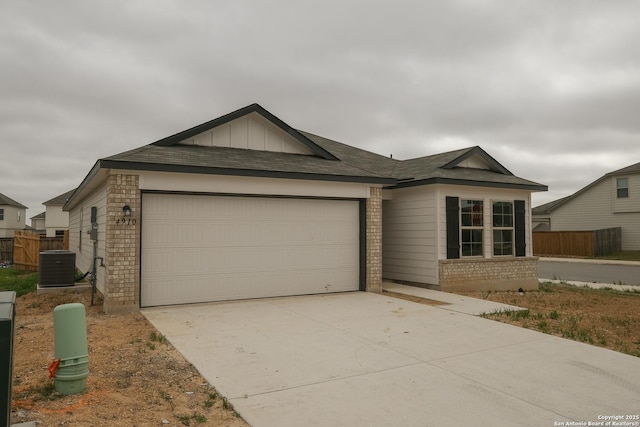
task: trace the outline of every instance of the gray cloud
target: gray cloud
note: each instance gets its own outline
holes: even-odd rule
[[[540,203],[572,193],[607,172],[639,161],[640,57],[633,46],[640,37],[640,4],[633,1],[602,2],[580,1],[410,1],[388,2],[343,1],[212,2],[134,1],[85,2],[64,0],[53,2],[3,2],[0,6],[0,79],[2,86],[0,101],[0,191],[30,207],[29,217],[45,209],[40,204],[78,184],[98,158],[143,145],[256,101],[293,126],[383,154],[405,159],[478,144],[517,175],[550,185],[550,191],[533,196]]]

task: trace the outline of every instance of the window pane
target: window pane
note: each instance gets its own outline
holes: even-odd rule
[[[461,222],[462,226],[483,226],[483,201],[475,200],[461,200]]]
[[[462,256],[483,256],[483,230],[467,229],[462,229]]]
[[[617,188],[617,198],[627,198],[629,197],[628,186],[628,179],[626,178],[617,178],[616,182]]]
[[[509,255],[513,255],[513,230],[493,230],[493,237],[494,255],[498,256]]]
[[[493,227],[513,227],[513,202],[493,202]]]

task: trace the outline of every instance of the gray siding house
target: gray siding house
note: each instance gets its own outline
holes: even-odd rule
[[[63,236],[65,231],[68,230],[69,222],[69,217],[68,212],[63,211],[63,207],[66,202],[73,192],[73,190],[70,190],[43,203],[46,207],[45,220],[46,237],[58,237]]]
[[[532,212],[534,229],[540,231],[583,231],[621,227],[622,237],[622,250],[640,250],[640,162],[606,174],[572,195],[533,208]]]
[[[515,176],[478,146],[405,161],[389,158],[293,128],[256,103],[239,110],[136,149],[98,160],[63,207],[69,213],[70,249],[76,252],[77,267],[84,272],[92,268],[93,259],[98,256],[97,287],[104,296],[104,310],[110,312],[133,310],[143,307],[251,298],[353,291],[381,292],[383,279],[446,289],[537,288],[537,261],[531,250],[531,192],[546,190],[546,186]]]
[[[27,207],[3,194],[0,192],[0,238],[13,238],[16,230],[25,230],[26,228],[25,219]]]

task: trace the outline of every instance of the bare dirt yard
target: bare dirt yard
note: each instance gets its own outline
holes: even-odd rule
[[[30,293],[17,298],[12,403],[12,423],[34,421],[40,426],[242,426],[247,425],[232,408],[229,402],[214,389],[151,325],[140,313],[104,315],[100,301],[96,299],[97,305],[90,306],[90,290],[51,294]],[[58,305],[74,302],[83,303],[87,309],[87,333],[90,371],[85,392],[77,395],[63,396],[55,391],[54,381],[48,378],[48,366],[54,357],[53,309]]]

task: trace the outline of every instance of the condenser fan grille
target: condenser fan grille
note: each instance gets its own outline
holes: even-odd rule
[[[39,287],[64,286],[70,286],[74,284],[75,278],[75,253],[70,251],[62,250],[49,250],[40,253],[39,262]]]

